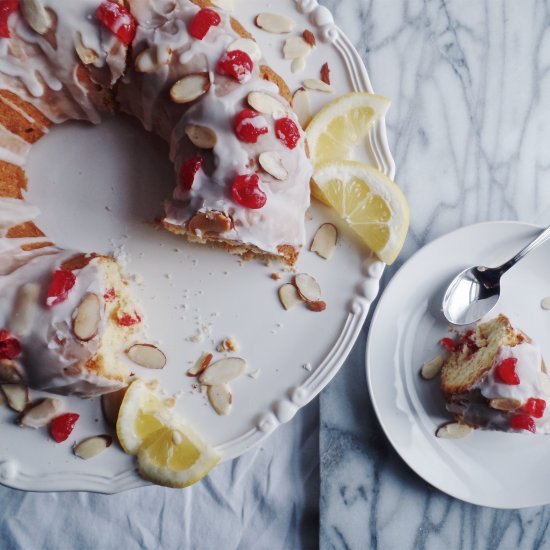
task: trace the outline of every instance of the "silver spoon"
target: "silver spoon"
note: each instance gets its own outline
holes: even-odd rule
[[[467,325],[478,321],[495,307],[500,297],[500,278],[520,260],[547,240],[550,236],[550,226],[543,231],[530,243],[522,249],[511,259],[500,266],[493,268],[481,266],[471,267],[458,274],[449,285],[445,293],[442,304],[443,313],[448,321],[455,325]]]

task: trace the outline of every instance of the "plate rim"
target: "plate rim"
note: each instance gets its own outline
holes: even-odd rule
[[[455,491],[447,489],[423,476],[409,460],[406,455],[399,447],[383,419],[375,394],[371,379],[371,363],[372,327],[376,322],[384,306],[384,301],[398,282],[396,281],[397,275],[422,254],[426,254],[430,248],[434,247],[441,241],[450,238],[463,231],[490,226],[504,225],[536,229],[544,229],[544,227],[538,224],[516,220],[491,220],[478,222],[457,228],[434,239],[416,251],[398,270],[392,277],[381,294],[368,328],[368,334],[365,349],[365,369],[369,396],[377,419],[381,429],[394,450],[412,472],[424,481],[441,492],[465,503],[486,507],[505,510],[523,509],[550,504],[550,493],[546,500],[532,504],[516,506],[510,505],[497,506],[492,503],[488,504],[474,497],[461,496]]]

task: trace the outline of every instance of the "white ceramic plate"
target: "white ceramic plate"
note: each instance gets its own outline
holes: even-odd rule
[[[165,145],[128,120],[119,117],[96,127],[69,123],[55,129],[33,148],[28,168],[30,184],[28,199],[43,210],[38,224],[56,243],[85,250],[126,252],[129,272],[141,274],[144,283],[135,290],[146,311],[150,336],[168,356],[168,366],[161,372],[135,368],[137,374],[146,378],[157,378],[170,393],[182,392],[176,409],[227,459],[236,457],[268,436],[280,423],[289,421],[299,409],[313,399],[338,371],[353,345],[377,292],[383,264],[368,260],[368,252],[326,208],[316,205],[307,228],[309,241],[320,223],[330,220],[340,227],[341,240],[332,259],[328,262],[305,250],[297,269],[314,275],[320,283],[329,309],[320,315],[299,307],[286,313],[278,303],[277,288],[292,276],[284,271],[281,283],[269,278],[281,266],[250,262],[242,267],[235,257],[213,249],[188,245],[181,239],[153,228],[152,219],[162,214],[162,201],[171,194],[174,178]],[[336,94],[311,93],[315,109],[339,95],[354,90],[372,90],[364,66],[355,50],[334,23],[329,12],[314,1],[280,0],[275,7],[269,0],[238,0],[238,19],[254,33],[272,65],[295,91],[303,78],[318,77],[321,65],[328,61]],[[31,490],[81,490],[115,492],[147,484],[134,473],[133,459],[114,446],[109,451],[87,462],[74,458],[70,445],[88,435],[107,432],[97,400],[85,401],[67,398],[66,410],[82,413],[76,430],[66,443],[56,445],[46,433],[20,429],[13,424],[14,415],[4,408],[0,412],[0,481],[9,486]],[[246,376],[233,383],[234,405],[229,417],[218,417],[202,395],[192,391],[192,381],[184,373],[204,350],[213,350],[218,341],[232,335],[240,345],[239,354],[247,359],[250,372],[261,370],[257,380]],[[281,58],[284,37],[257,30],[252,23],[255,16],[263,10],[289,14],[297,23],[296,34],[307,27],[317,35],[318,47],[308,59],[306,69],[299,75],[290,75],[290,62]],[[374,127],[365,149],[358,152],[358,158],[376,165],[392,178],[395,168],[386,140],[384,121]],[[201,325],[212,331],[200,344],[188,341]]]
[[[440,310],[444,288],[459,271],[473,265],[496,266],[513,256],[540,231],[539,227],[517,222],[489,222],[463,228],[442,237],[426,246],[411,258],[394,277],[381,298],[372,321],[366,352],[369,389],[377,415],[389,440],[408,465],[427,481],[444,492],[470,503],[500,508],[519,508],[550,503],[550,477],[547,470],[550,457],[550,437],[484,431],[478,430],[463,440],[447,440],[436,438],[434,434],[440,424],[450,419],[439,390],[439,378],[428,382],[420,379],[419,370],[422,364],[441,352],[436,342],[447,333],[447,324]],[[541,347],[544,358],[550,357],[550,312],[540,308],[541,299],[550,295],[550,241],[523,260],[503,277],[501,299],[493,313],[505,313],[515,325],[528,333]]]

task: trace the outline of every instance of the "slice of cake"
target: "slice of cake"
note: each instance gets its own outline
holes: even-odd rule
[[[439,342],[450,352],[441,370],[441,387],[447,403],[447,408],[455,417],[457,421],[476,427],[505,431],[529,431],[533,433],[550,433],[549,414],[546,406],[550,397],[550,379],[547,374],[540,350],[524,333],[514,328],[505,314],[499,316],[459,335],[458,339],[444,338]]]
[[[117,262],[111,257],[74,253],[49,247],[37,250],[29,256],[27,261],[0,279],[0,293],[3,299],[0,314],[0,358],[11,363],[24,377],[31,388],[57,393],[89,397],[111,392],[125,386],[131,373],[127,362],[123,360],[123,354],[130,341],[141,329],[141,317],[129,293],[128,285]]]

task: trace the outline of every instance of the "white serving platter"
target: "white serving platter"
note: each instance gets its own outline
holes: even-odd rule
[[[153,219],[162,215],[162,201],[171,195],[174,177],[166,146],[132,121],[119,116],[96,127],[75,123],[63,124],[34,146],[28,164],[29,190],[27,198],[42,209],[38,224],[58,244],[87,251],[118,252],[127,258],[127,271],[142,280],[134,289],[146,312],[150,340],[157,342],[168,357],[167,367],[158,373],[135,367],[136,374],[145,378],[158,378],[169,393],[179,395],[177,409],[207,442],[217,447],[225,460],[236,457],[262,441],[280,424],[288,421],[329,383],[343,363],[354,344],[377,292],[384,265],[372,259],[369,253],[328,209],[316,203],[307,224],[308,242],[320,224],[330,220],[338,226],[341,238],[330,262],[304,250],[296,269],[313,275],[321,285],[328,309],[319,315],[300,307],[286,313],[277,299],[277,288],[292,277],[275,264],[268,266],[255,261],[242,265],[236,258],[218,250],[193,245],[154,227]],[[335,94],[311,93],[315,109],[342,94],[352,91],[372,91],[365,67],[348,39],[335,25],[330,12],[315,1],[238,0],[236,16],[254,34],[274,70],[281,74],[294,92],[305,78],[318,77],[321,64],[329,62]],[[110,432],[102,417],[99,400],[66,399],[65,410],[82,414],[77,427],[67,442],[56,445],[46,433],[18,428],[7,408],[0,409],[0,483],[25,490],[83,490],[112,493],[148,484],[135,473],[133,460],[115,445],[91,461],[81,461],[70,452],[74,442],[90,435]],[[234,407],[229,417],[218,417],[203,396],[192,388],[193,381],[184,373],[203,351],[212,351],[222,338],[234,336],[251,372],[259,370],[258,378],[244,376],[232,384]],[[296,32],[308,28],[316,34],[318,44],[303,72],[292,76],[289,62],[282,59],[283,36],[265,33],[253,26],[254,17],[263,10],[287,14],[297,21]],[[357,152],[357,158],[377,166],[390,177],[394,176],[394,163],[387,143],[384,119],[373,127],[367,144]],[[199,329],[206,329],[207,335],[201,343],[191,341]],[[278,270],[283,278],[278,283],[269,276]]]

